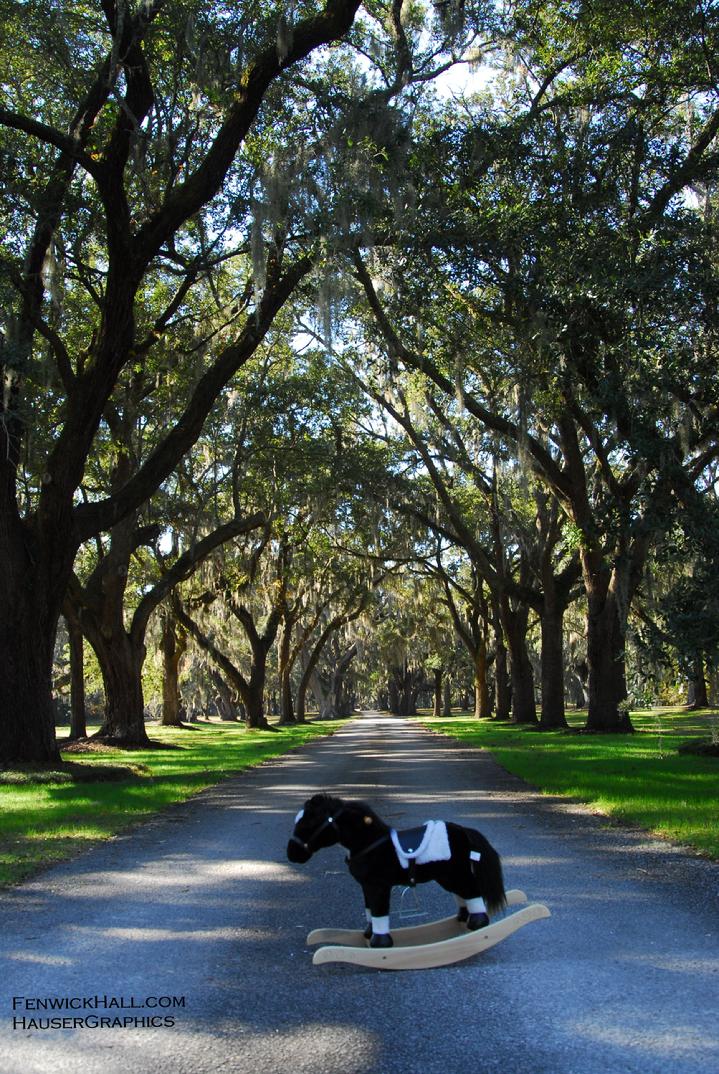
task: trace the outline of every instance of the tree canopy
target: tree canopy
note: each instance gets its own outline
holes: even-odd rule
[[[336,710],[342,665],[344,701],[418,697],[451,681],[480,714],[563,727],[568,682],[581,683],[589,730],[627,730],[638,652],[650,653],[656,683],[664,666],[702,683],[716,660],[715,533],[718,439],[716,211],[719,115],[715,3],[657,4],[385,0],[244,4],[116,0],[1,0],[0,62],[1,294],[0,550],[1,758],[54,760],[53,658],[60,615],[93,645],[106,687],[106,735],[120,740],[145,737],[141,675],[147,647],[158,648],[156,622],[186,634],[232,681],[251,724],[263,724],[272,689],[282,722],[304,717],[307,690]],[[228,617],[242,625],[239,640],[228,635]]]

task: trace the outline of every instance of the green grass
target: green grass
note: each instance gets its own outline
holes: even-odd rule
[[[116,749],[62,755],[73,763],[56,771],[34,770],[26,766],[0,772],[0,888],[27,878],[43,866],[68,858],[136,822],[254,765],[337,729],[341,720],[285,728],[278,733],[245,730],[241,724],[196,723],[191,731],[154,727],[148,730],[151,738],[177,748],[123,751]]]
[[[613,819],[639,826],[656,835],[690,847],[708,857],[719,858],[719,758],[676,753],[677,747],[693,738],[708,739],[712,723],[708,715],[671,710],[631,713],[636,735],[584,735],[561,732],[539,732],[507,724],[475,720],[465,715],[444,719],[422,718],[422,723],[431,730],[452,736],[472,746],[488,749],[505,769],[544,792],[578,799]],[[576,728],[584,725],[586,714],[578,713],[567,717]]]

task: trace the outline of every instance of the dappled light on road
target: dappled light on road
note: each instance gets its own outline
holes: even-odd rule
[[[35,953],[24,951],[8,951],[5,957],[11,960],[22,962],[38,963],[49,966],[63,966],[70,965],[72,960],[70,958],[49,954]]]
[[[662,1057],[667,1063],[667,1070],[672,1069],[669,1064],[688,1058],[699,1064],[704,1056],[708,1061],[715,1055],[716,1041],[697,1031],[692,1025],[679,1022],[671,1029],[658,1031],[651,1018],[647,1019],[644,1012],[633,1009],[630,1003],[630,1009],[622,1017],[622,1024],[605,1025],[594,1022],[573,1021],[566,1027],[572,1033],[600,1044],[609,1044],[636,1052],[645,1053],[647,1057]]]
[[[719,1066],[715,1003],[717,927],[715,905],[706,893],[717,891],[718,866],[685,857],[635,831],[613,827],[584,807],[539,795],[497,766],[488,755],[425,731],[408,721],[365,715],[336,733],[224,783],[5,895],[0,917],[14,993],[26,996],[183,996],[172,1026],[22,1033],[9,1031],[10,1010],[5,1012],[3,1074],[121,1074],[228,1070],[236,1074],[385,1074],[499,1074],[509,1069],[533,1074],[703,1074]],[[482,830],[503,856],[506,884],[549,906],[553,913],[475,959],[438,970],[386,974],[339,966],[313,967],[304,939],[315,926],[363,927],[362,894],[346,869],[344,849],[332,846],[301,866],[289,865],[285,850],[298,808],[318,790],[369,801],[390,824],[406,828],[430,818],[453,819]],[[452,913],[453,898],[433,884],[422,886],[418,905],[425,921]],[[442,1027],[442,1045],[413,1029],[431,997],[432,1021]],[[398,924],[404,903],[398,890],[391,909]],[[468,1022],[468,1010],[481,1010],[481,1023]]]

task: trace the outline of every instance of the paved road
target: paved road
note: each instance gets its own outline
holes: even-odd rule
[[[614,1074],[708,1074],[719,1069],[719,866],[694,859],[624,830],[608,829],[588,812],[538,796],[483,755],[399,720],[367,715],[348,724],[339,734],[272,761],[21,887],[0,900],[0,1070],[5,1074],[210,1074]],[[306,866],[289,866],[283,854],[294,814],[308,795],[319,789],[370,799],[387,819],[404,828],[434,815],[479,826],[503,853],[507,883],[550,905],[553,917],[532,924],[478,959],[437,970],[387,974],[336,965],[314,968],[303,938],[311,926],[360,924],[363,916],[359,889],[346,873],[339,848],[323,851]],[[97,996],[126,1003],[178,996],[185,1006],[117,1010],[113,1006],[61,1011],[62,1017],[157,1019],[144,1028],[12,1029],[13,997],[91,1000]],[[428,917],[445,916],[453,901],[429,884],[420,891]],[[15,1018],[59,1017],[58,1012],[29,1010],[16,1000]]]

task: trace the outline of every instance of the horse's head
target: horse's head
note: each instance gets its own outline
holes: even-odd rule
[[[307,800],[295,819],[294,829],[287,846],[287,857],[291,862],[304,863],[319,849],[333,845],[339,841],[339,829],[336,823],[337,816],[345,810],[340,799],[321,794]]]

